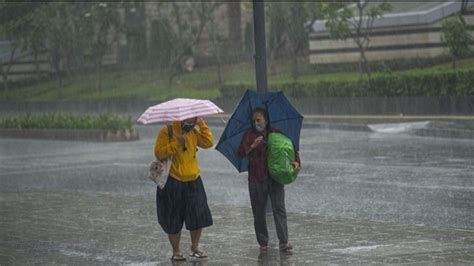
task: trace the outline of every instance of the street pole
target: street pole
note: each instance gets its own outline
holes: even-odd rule
[[[267,77],[266,54],[265,22],[264,1],[262,0],[253,0],[253,9],[254,29],[255,57],[256,82],[257,86],[257,92],[267,92]],[[272,215],[272,207],[270,197],[267,198],[266,213],[268,215]]]
[[[267,77],[266,54],[265,24],[264,1],[262,0],[253,0],[253,7],[254,29],[255,55],[255,65],[256,75],[257,91],[262,92],[267,92]]]

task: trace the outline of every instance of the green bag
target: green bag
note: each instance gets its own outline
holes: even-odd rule
[[[295,152],[294,147],[292,142],[289,138],[282,134],[278,133],[270,133],[268,138],[267,147],[267,163],[270,174],[273,179],[281,184],[288,184],[294,182],[297,176],[297,172],[294,169],[291,163],[295,161]]]

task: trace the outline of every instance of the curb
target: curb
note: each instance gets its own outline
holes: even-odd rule
[[[449,138],[470,139],[474,139],[474,131],[470,130],[454,129],[450,129],[430,128],[432,129],[427,128],[425,129],[419,129],[414,132],[415,135],[425,137],[432,137]]]
[[[452,128],[449,124],[437,122],[440,121],[450,121],[453,123],[461,123],[467,121],[474,121],[474,116],[410,116],[406,117],[392,116],[324,116],[306,115],[303,124],[303,128],[313,128],[335,130],[339,130],[365,132],[375,132],[368,127],[368,124],[375,123],[398,123],[420,121],[435,121],[432,125],[425,128],[408,131],[404,133],[424,137],[454,138],[465,139],[474,139],[474,130],[459,128]],[[206,118],[206,123],[212,126],[225,126],[225,122],[231,117],[228,115],[224,115],[220,117],[218,116]]]
[[[359,131],[366,132],[372,132],[372,130],[365,124],[360,124],[329,122],[306,122],[305,124],[304,122],[304,127],[316,128],[334,130]]]

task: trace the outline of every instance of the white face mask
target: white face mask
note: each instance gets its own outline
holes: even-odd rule
[[[266,126],[266,122],[262,122],[264,123],[255,123],[254,125],[255,129],[259,132],[263,132],[265,130]]]

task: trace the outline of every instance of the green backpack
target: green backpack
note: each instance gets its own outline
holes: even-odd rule
[[[291,162],[295,162],[296,158],[294,147],[291,139],[280,133],[270,133],[268,138],[267,147],[267,163],[270,175],[273,179],[283,185],[291,183],[296,180],[298,173],[295,171]]]

